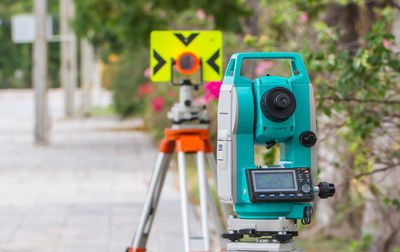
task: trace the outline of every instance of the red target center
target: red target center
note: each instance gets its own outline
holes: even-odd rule
[[[190,52],[182,52],[178,57],[176,61],[176,66],[177,70],[183,74],[188,75],[195,73],[199,67],[200,63],[199,58],[194,54]]]

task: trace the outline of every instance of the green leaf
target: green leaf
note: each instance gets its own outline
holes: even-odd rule
[[[386,206],[389,205],[390,201],[390,199],[386,197],[382,199],[382,201]]]

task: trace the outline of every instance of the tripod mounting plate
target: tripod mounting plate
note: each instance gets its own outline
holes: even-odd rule
[[[244,229],[253,229],[258,232],[293,232],[297,231],[297,225],[295,220],[291,219],[287,219],[283,217],[278,218],[280,219],[244,219],[228,218],[227,225],[227,229],[230,231],[236,231]]]
[[[269,241],[263,239],[257,242],[228,242],[227,245],[227,250],[224,251],[226,252],[230,252],[239,251],[243,252],[247,251],[262,252],[275,252],[279,251],[296,252],[303,252],[303,249],[296,249],[295,241],[291,240],[290,242],[284,243],[275,242],[271,240]]]

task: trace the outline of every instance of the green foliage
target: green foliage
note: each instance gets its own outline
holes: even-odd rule
[[[162,139],[164,135],[164,129],[171,126],[171,121],[167,118],[167,114],[174,102],[178,101],[179,87],[173,87],[167,83],[156,83],[154,84],[150,84],[155,90],[153,93],[145,96],[144,107],[144,113],[143,113],[146,126],[151,134],[158,140]],[[155,109],[153,103],[157,100],[163,100],[162,106],[159,106],[159,109]]]
[[[278,156],[279,158],[279,148],[280,147],[276,146],[275,147],[268,150],[264,151],[263,156],[263,160],[265,165],[269,165],[276,164],[277,158]]]
[[[368,142],[378,134],[382,136],[387,133],[387,127],[393,126],[387,123],[384,129],[381,124],[397,114],[400,109],[400,101],[395,94],[400,90],[400,85],[397,80],[400,76],[400,61],[397,54],[393,54],[387,44],[391,44],[394,38],[392,34],[387,33],[385,29],[390,21],[390,16],[386,16],[386,18],[378,21],[372,28],[372,32],[366,36],[361,47],[354,53],[345,50],[338,53],[337,42],[337,37],[332,29],[322,24],[316,24],[315,28],[319,33],[319,40],[324,46],[315,52],[313,51],[304,52],[305,57],[316,86],[316,96],[318,109],[330,117],[333,111],[341,115],[338,124],[340,124],[338,133],[344,136],[350,143],[349,151],[354,155],[354,168],[361,173],[371,173],[374,164],[381,162],[378,155]],[[390,145],[386,152],[395,154],[398,150]],[[330,39],[330,43],[325,42]]]
[[[116,109],[122,117],[126,117],[130,115],[139,113],[143,111],[143,99],[137,96],[137,90],[140,84],[143,84],[146,80],[143,74],[149,63],[148,54],[146,50],[137,50],[136,53],[127,52],[122,55],[120,60],[117,62],[109,64],[106,70],[105,77],[111,90],[113,91],[114,100]]]
[[[96,117],[101,116],[112,116],[116,114],[116,109],[114,104],[112,104],[106,107],[98,107],[92,108],[86,111],[84,111],[85,115],[90,116]]]
[[[398,198],[392,198],[392,199],[388,197],[384,197],[382,200],[382,201],[385,205],[387,207],[390,205],[394,206],[397,210],[398,211],[400,212],[400,197]],[[398,193],[399,197],[400,195],[400,190]]]
[[[33,1],[29,0],[21,0],[17,1],[9,0],[2,0],[0,4],[0,84],[0,88],[27,88],[31,87],[32,49],[32,44],[14,44],[11,38],[11,17],[16,14],[31,13],[33,12]],[[49,55],[48,70],[51,88],[59,86],[59,43],[48,43]],[[58,1],[54,0],[50,0],[48,4],[49,13],[51,14],[58,13]],[[53,19],[55,24],[55,27],[57,24],[57,20]]]
[[[200,9],[204,10],[205,14],[212,17],[214,26],[209,28],[217,28],[234,31],[239,31],[240,25],[237,16],[248,15],[249,13],[238,0],[233,1],[223,0],[219,1],[207,0],[194,1],[178,0],[154,0],[150,1],[142,0],[131,1],[123,0],[87,0],[83,1],[75,0],[76,8],[76,19],[74,22],[76,30],[80,35],[89,37],[94,44],[102,47],[110,52],[120,52],[125,49],[136,50],[138,45],[143,46],[148,46],[149,35],[152,30],[165,29],[170,29],[172,25],[176,29],[182,29],[193,28],[191,20],[196,19],[194,11]],[[177,19],[188,21],[177,24],[173,25],[172,22]]]
[[[30,84],[31,74],[31,62],[30,58],[31,50],[31,46],[26,44],[24,45],[16,45],[11,40],[11,17],[14,13],[18,13],[20,11],[26,11],[31,5],[26,1],[17,2],[8,0],[0,2],[0,18],[1,22],[0,29],[0,56],[1,54],[0,63],[0,88],[7,88],[14,87],[19,88],[26,87],[28,82]]]
[[[362,238],[362,240],[360,241],[353,241],[350,247],[350,252],[360,252],[367,251],[368,247],[372,244],[373,240],[373,238],[371,234],[365,234]]]

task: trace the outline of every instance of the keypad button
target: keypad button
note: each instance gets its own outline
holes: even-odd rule
[[[301,188],[301,190],[305,193],[309,193],[311,190],[311,188],[309,184],[303,184]]]
[[[279,194],[279,197],[283,198],[284,196],[285,198],[285,194]]]
[[[260,194],[259,197],[261,198],[265,198],[267,196],[264,194]]]
[[[270,199],[271,198],[275,198],[275,194],[269,194]]]
[[[294,195],[296,194],[290,194],[287,196],[292,197],[296,196]]]

